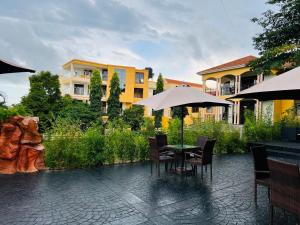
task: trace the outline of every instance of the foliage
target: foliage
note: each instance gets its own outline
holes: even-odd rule
[[[29,111],[30,111],[32,115],[39,117],[40,123],[40,130],[43,131],[50,127],[50,123],[51,119],[57,116],[61,108],[61,93],[59,87],[59,80],[58,75],[52,75],[49,71],[43,72],[33,75],[29,79],[30,83],[30,87],[29,94],[23,97],[21,103]]]
[[[46,141],[44,141],[45,149],[45,162],[48,167],[55,168],[74,168],[83,167],[87,166],[87,162],[84,145],[81,140],[83,133],[79,126],[79,122],[69,119],[71,118],[63,119],[58,118],[52,129],[46,133]]]
[[[282,127],[299,127],[300,125],[300,119],[297,115],[297,111],[296,107],[291,107],[293,108],[288,109],[285,113],[282,119],[281,124]]]
[[[96,112],[92,111],[88,104],[83,102],[71,99],[69,96],[65,96],[62,101],[63,103],[63,107],[59,114],[60,117],[65,118],[71,118],[77,121],[80,121],[81,125],[81,128],[84,129],[88,127],[93,123],[95,123],[98,119],[98,122],[100,122],[100,118],[98,118]]]
[[[108,111],[108,116],[109,120],[113,120],[119,117],[119,115],[121,111],[121,104],[119,99],[121,92],[120,85],[120,81],[118,76],[115,72],[110,82],[110,94],[107,102],[108,106],[107,113]]]
[[[140,131],[143,136],[147,138],[149,137],[153,137],[155,135],[155,131],[154,120],[152,118],[148,118],[146,116],[143,120],[143,123],[141,127],[141,131]]]
[[[137,105],[133,105],[131,108],[124,110],[123,114],[123,118],[126,123],[129,124],[132,130],[139,130],[143,122],[144,116],[144,107],[142,106]]]
[[[263,13],[263,17],[259,18],[253,18],[252,21],[263,27],[263,32],[253,38],[255,48],[260,51],[259,53],[261,57],[251,62],[250,65],[252,69],[259,73],[263,72],[266,73],[270,73],[271,69],[276,69],[280,73],[286,70],[300,65],[300,22],[300,0],[270,0],[266,3],[277,6],[280,10],[276,11],[268,10]],[[288,67],[286,63],[290,64]]]
[[[163,110],[159,110],[154,112],[155,120],[155,126],[156,128],[160,128],[162,126],[162,122]],[[157,80],[156,87],[156,94],[163,92],[164,88],[164,83],[162,74],[160,73]]]
[[[90,167],[105,164],[111,164],[117,162],[130,162],[148,159],[149,155],[149,149],[147,137],[140,133],[132,131],[126,127],[125,123],[118,119],[108,124],[105,133],[102,127],[96,124],[92,125],[85,131],[82,130],[79,121],[68,118],[58,118],[52,129],[45,134],[46,140],[44,143],[46,148],[45,157],[46,165],[51,168],[77,168]]]
[[[18,115],[22,115],[25,116],[29,114],[25,107],[23,105],[19,104],[8,107],[0,107],[0,122],[2,122],[8,118],[12,116]]]
[[[280,134],[281,126],[278,122],[273,124],[272,119],[272,115],[270,111],[266,113],[263,117],[256,118],[254,112],[249,110],[246,110],[244,116],[245,114],[245,121],[243,129],[244,135],[247,141],[260,141],[275,140],[280,138]]]
[[[245,141],[240,138],[240,132],[231,125],[226,123],[222,121],[216,122],[212,120],[207,120],[204,122],[200,122],[196,119],[193,124],[189,126],[185,126],[184,131],[184,143],[194,145],[198,137],[202,136],[206,136],[213,139],[217,140],[214,150],[215,154],[234,153],[241,153],[245,151]],[[180,131],[181,121],[177,118],[173,119],[169,122],[168,133],[168,142],[171,144],[176,144],[180,143]]]
[[[92,111],[96,113],[96,114],[100,119],[102,112],[102,100],[101,102],[102,96],[102,82],[101,78],[100,73],[98,70],[94,70],[91,77],[90,82],[90,92],[89,96],[90,102],[90,107]]]
[[[172,107],[172,118],[177,118],[175,117],[179,118],[182,118],[182,113],[181,109],[182,110],[180,106],[176,106],[178,107]],[[189,114],[188,111],[187,107],[184,107],[183,110],[183,118]]]

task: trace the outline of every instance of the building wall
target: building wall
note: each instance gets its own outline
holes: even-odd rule
[[[89,101],[88,87],[90,83],[90,76],[83,74],[85,69],[88,70],[98,70],[107,69],[107,81],[102,81],[102,85],[106,87],[106,93],[103,93],[102,101],[106,102],[109,96],[110,88],[110,81],[116,69],[124,69],[126,74],[125,83],[125,90],[120,96],[120,100],[123,109],[129,108],[133,103],[148,97],[148,89],[149,71],[145,69],[137,69],[133,67],[118,65],[109,65],[79,60],[72,60],[64,65],[64,69],[66,70],[66,75],[60,77],[61,89],[63,95],[69,94],[73,98],[79,100],[85,101]],[[84,95],[78,95],[74,94],[74,84],[84,84]],[[141,84],[136,83],[136,72],[140,72],[144,74],[144,82]],[[143,98],[138,98],[134,96],[134,88],[139,88],[143,89]],[[145,109],[145,114],[147,113]]]
[[[234,81],[235,87],[234,93],[237,93],[241,91],[241,80],[244,76],[250,69],[249,67],[238,68],[229,70],[216,72],[202,75],[203,88],[205,92],[208,89],[205,83],[209,80],[216,80],[216,89],[215,91],[217,96],[223,99],[227,98],[232,95],[223,95],[220,89],[221,85],[221,79],[229,75],[233,75],[235,79]],[[294,106],[294,101],[281,100],[279,101],[256,102],[254,109],[256,115],[266,114],[272,112],[273,121],[279,121],[283,116],[286,110]],[[240,124],[241,112],[240,114],[241,103],[242,105],[241,99],[235,99],[233,104],[229,110],[228,122],[235,124]],[[216,120],[221,120],[223,116],[221,116],[223,108],[221,107],[214,107],[213,113],[207,113],[206,109],[202,109],[202,114],[201,118],[203,119],[207,118],[212,117]],[[262,81],[270,78],[273,76],[265,76],[263,79],[262,75],[257,75],[256,83],[262,82]]]

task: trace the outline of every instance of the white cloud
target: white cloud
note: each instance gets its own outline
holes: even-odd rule
[[[220,0],[203,1],[195,0],[186,1],[174,0],[116,0],[112,1],[100,0],[82,0],[70,1],[66,0],[38,1],[30,0],[26,1],[4,0],[0,2],[0,58],[4,58],[38,70],[49,70],[55,73],[60,73],[62,64],[73,58],[99,61],[105,63],[130,65],[138,67],[151,66],[156,74],[160,72],[171,78],[200,82],[200,78],[195,72],[245,55],[257,53],[253,50],[251,37],[260,29],[250,22],[251,17],[258,16],[266,9],[261,0],[232,0],[228,1]],[[0,76],[0,90],[6,91],[9,95],[10,103],[16,103],[28,90],[27,76]],[[11,81],[20,84],[17,86],[11,85]],[[11,91],[17,89],[22,91]]]

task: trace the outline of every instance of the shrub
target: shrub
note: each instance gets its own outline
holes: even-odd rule
[[[80,122],[69,119],[58,118],[52,129],[45,134],[46,140],[44,143],[46,149],[45,154],[45,159],[46,165],[52,168],[75,168],[87,166],[87,159],[85,147],[81,140],[83,135],[83,133],[80,128]]]
[[[105,140],[103,133],[102,128],[96,125],[93,126],[87,129],[83,136],[82,141],[84,145],[84,149],[86,150],[87,158],[89,166],[91,166],[102,165],[105,161],[104,155],[103,152],[104,152]]]
[[[148,139],[145,138],[145,136],[137,134],[136,136],[135,134],[135,146],[138,160],[144,161],[148,159],[149,157],[149,146]]]
[[[1,122],[12,116],[18,115],[22,115],[25,116],[29,114],[29,113],[25,108],[23,105],[19,104],[8,107],[0,106],[0,122]]]
[[[251,140],[252,141],[263,141],[280,139],[280,135],[281,125],[280,123],[273,123],[272,120],[272,115],[269,111],[262,117],[256,118],[253,112],[249,110],[245,112],[245,123],[243,128],[244,136],[247,141]]]
[[[143,124],[142,125],[140,133],[141,131],[141,133],[145,138],[152,137],[155,135],[155,131],[154,120],[151,118],[144,118]]]
[[[200,122],[195,120],[193,124],[189,126],[184,126],[184,143],[192,145],[196,144],[196,141],[199,136],[206,136],[210,138],[213,138],[217,140],[214,150],[215,154],[232,153],[240,153],[245,151],[245,144],[244,140],[240,138],[240,132],[232,126],[222,121],[218,122],[212,121],[213,120],[208,120],[204,122]],[[168,142],[171,144],[176,144],[180,143],[181,137],[180,139],[181,121],[178,119],[174,119],[170,121],[168,129]]]
[[[144,107],[142,106],[137,105],[133,105],[131,108],[127,109],[124,110],[123,117],[124,121],[130,126],[132,130],[140,130],[141,126],[143,122],[144,112]]]

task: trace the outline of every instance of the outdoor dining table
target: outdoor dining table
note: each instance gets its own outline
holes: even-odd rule
[[[184,156],[185,152],[192,152],[196,150],[201,150],[200,146],[190,145],[184,145],[178,144],[176,145],[168,145],[164,146],[164,149],[172,151],[176,154],[176,158],[177,156],[181,157],[181,166],[179,167],[175,167],[175,172],[184,173],[190,171],[185,171],[184,166]]]

